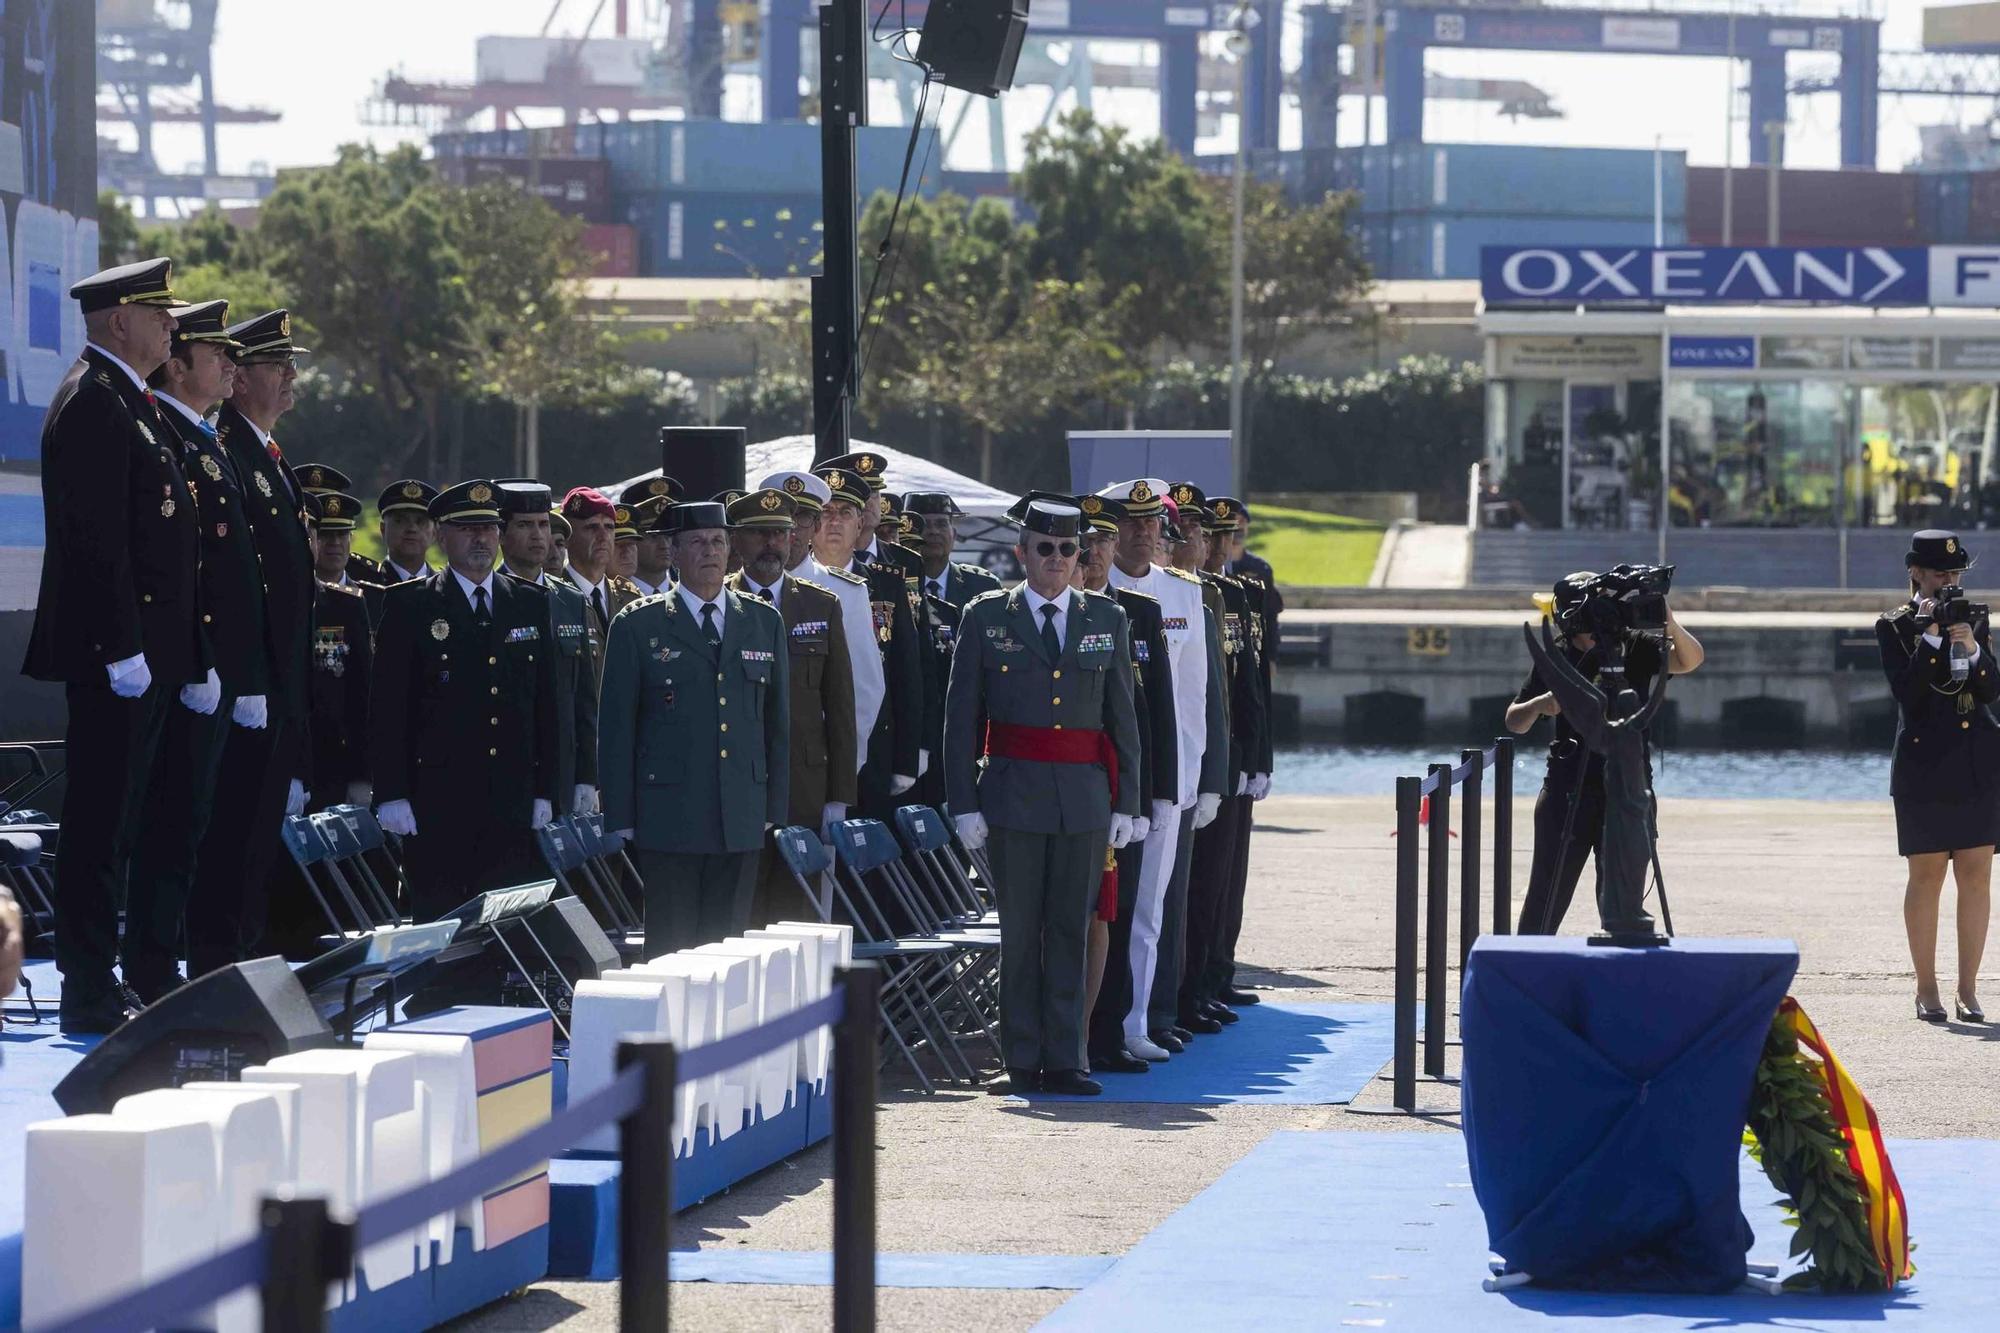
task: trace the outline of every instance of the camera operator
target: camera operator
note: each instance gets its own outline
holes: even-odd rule
[[[1957,888],[1958,979],[1955,1008],[1959,1021],[1984,1022],[1974,989],[1989,917],[1989,883],[1996,838],[2000,838],[2000,727],[1988,707],[2000,693],[2000,669],[1993,664],[1986,607],[1967,600],[1958,579],[1974,560],[1953,532],[1928,529],[1915,534],[1905,560],[1911,587],[1911,600],[1875,623],[1883,668],[1899,711],[1890,775],[1899,851],[1909,864],[1903,914],[1917,983],[1916,1014],[1924,1022],[1945,1022],[1936,973],[1936,945],[1943,881],[1949,867]]]
[[[1604,809],[1602,758],[1585,750],[1538,670],[1533,669],[1505,714],[1505,725],[1512,734],[1525,733],[1543,716],[1555,718],[1555,734],[1534,816],[1535,840],[1532,867],[1517,929],[1520,934],[1553,934],[1566,912],[1585,863],[1600,847]],[[1556,582],[1550,612],[1557,630],[1559,647],[1584,677],[1612,694],[1621,686],[1615,671],[1622,664],[1623,681],[1643,702],[1662,668],[1675,675],[1697,670],[1705,658],[1700,642],[1680,624],[1663,598],[1667,570],[1655,575],[1660,592],[1657,608],[1664,632],[1639,632],[1616,625],[1605,606],[1604,576],[1581,571]]]

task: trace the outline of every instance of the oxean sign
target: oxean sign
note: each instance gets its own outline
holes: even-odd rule
[[[1820,303],[1872,306],[1930,305],[1938,268],[1935,252],[1919,247],[1493,247],[1481,249],[1482,296],[1489,307],[1524,306]],[[1970,265],[1947,266],[1971,293],[1975,278],[2000,292],[2000,250],[1975,252],[1993,258],[1990,276],[1975,259]],[[1957,304],[1992,304],[1965,296]]]

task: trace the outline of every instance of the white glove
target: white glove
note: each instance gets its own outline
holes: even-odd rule
[[[1197,830],[1205,827],[1215,819],[1219,811],[1221,798],[1219,794],[1206,792],[1198,795],[1192,827]]]
[[[1150,819],[1150,827],[1156,830],[1165,828],[1177,819],[1177,806],[1172,800],[1156,800],[1152,801],[1152,811]]]
[[[579,783],[574,786],[573,799],[573,813],[579,816],[586,816],[597,812],[598,805],[598,790],[591,784]]]
[[[919,749],[916,777],[921,778],[927,772],[930,761],[930,752],[926,749]]]
[[[1142,843],[1150,836],[1151,822],[1147,816],[1138,816],[1133,819],[1133,826],[1128,845]]]
[[[347,804],[366,807],[372,803],[372,784],[366,781],[355,781],[348,784],[346,790]]]
[[[1255,800],[1263,800],[1270,794],[1271,786],[1271,773],[1260,773],[1252,776],[1248,794]]]
[[[1251,777],[1249,773],[1239,772],[1237,776],[1236,786],[1232,794],[1234,796],[1242,796],[1248,793]]]
[[[604,833],[603,840],[607,856],[615,854],[625,847],[633,838],[635,830],[628,828]]]
[[[551,822],[553,818],[552,802],[543,798],[535,798],[532,803],[531,812],[531,827],[537,829],[543,828]]]
[[[217,673],[212,668],[207,671],[206,680],[201,683],[183,686],[179,693],[180,702],[192,711],[204,716],[213,715],[220,703],[221,687]]]
[[[975,812],[956,816],[954,821],[959,840],[968,852],[979,850],[987,841],[989,830],[986,822],[982,814]]]
[[[1133,838],[1134,817],[1120,813],[1113,813],[1109,827],[1109,845],[1113,850],[1124,848]]]
[[[401,836],[415,836],[417,831],[412,808],[409,801],[399,799],[383,803],[376,811],[377,820],[383,831]]]
[[[295,778],[290,782],[287,800],[286,816],[296,816],[304,813],[308,799],[308,789],[302,780]]]
[[[240,696],[232,706],[231,718],[233,722],[248,729],[264,729],[268,722],[267,698],[262,695]]]
[[[830,832],[833,826],[848,819],[848,805],[840,802],[828,802],[823,807],[820,823],[820,833],[830,841]]]
[[[892,774],[890,791],[892,795],[899,796],[910,790],[915,784],[916,778],[899,774]],[[922,763],[919,767],[921,772]]]
[[[106,665],[110,686],[114,694],[122,698],[139,698],[150,686],[152,678],[144,654],[140,653],[132,657]]]

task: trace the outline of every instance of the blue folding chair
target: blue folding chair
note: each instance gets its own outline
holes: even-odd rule
[[[332,864],[332,851],[327,842],[324,827],[309,816],[291,816],[281,826],[281,839],[328,923],[332,935],[344,939],[373,930],[372,916]]]
[[[607,891],[603,883],[591,873],[594,847],[601,854],[602,841],[585,821],[563,817],[534,831],[545,865],[567,893],[580,899],[624,955],[633,955],[642,945],[642,923],[620,892]],[[633,938],[636,932],[641,936],[636,944]]]
[[[386,836],[370,810],[358,805],[339,805],[308,816],[320,830],[329,852],[327,864],[331,871],[352,884],[355,896],[361,901],[374,925],[400,925],[401,914],[392,891],[384,883],[370,859],[372,855],[383,857],[393,879],[400,869],[390,857]]]
[[[925,805],[908,805],[895,811],[896,832],[906,852],[905,863],[943,915],[961,928],[998,925],[996,914],[981,898],[964,865],[958,859],[954,829],[940,813]]]

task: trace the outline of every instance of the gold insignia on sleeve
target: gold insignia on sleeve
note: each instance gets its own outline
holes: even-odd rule
[[[441,618],[433,621],[430,627],[430,631],[434,639],[441,641],[445,640],[450,632],[450,627],[447,621]]]

